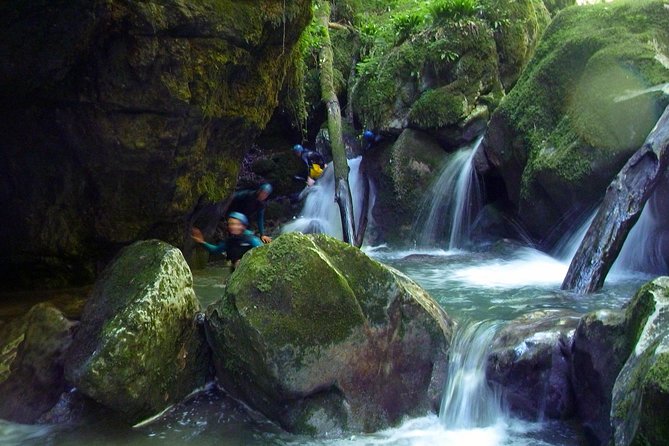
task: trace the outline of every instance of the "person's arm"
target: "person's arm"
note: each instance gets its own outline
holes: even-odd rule
[[[252,247],[256,247],[261,246],[263,245],[263,241],[259,238],[254,235],[252,231],[248,230],[245,230],[244,235],[245,235],[248,242],[250,243]]]
[[[226,251],[226,242],[222,240],[219,244],[215,245],[205,242],[201,243],[201,247],[202,246],[209,252],[213,254],[220,254]]]
[[[218,245],[214,245],[209,243],[205,241],[202,233],[199,229],[194,227],[191,232],[191,236],[194,241],[198,243],[211,253],[216,254],[223,253],[226,249],[226,245],[225,241],[221,241]]]
[[[265,236],[264,219],[265,206],[263,206],[258,210],[257,217],[257,222],[260,235],[260,240],[264,243],[268,243],[272,241],[272,238],[266,235]]]

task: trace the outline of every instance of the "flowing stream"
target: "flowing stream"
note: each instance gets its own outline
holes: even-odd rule
[[[484,252],[470,252],[457,249],[389,250],[382,246],[364,248],[369,255],[404,272],[424,287],[459,324],[450,354],[449,379],[445,387],[440,413],[405,420],[400,426],[371,434],[334,439],[318,439],[288,434],[211,386],[172,408],[155,421],[133,429],[120,422],[106,418],[83,426],[58,425],[26,426],[0,420],[0,445],[74,445],[85,444],[108,445],[258,445],[354,445],[431,446],[438,445],[461,446],[569,446],[584,444],[578,429],[569,423],[553,422],[529,422],[515,419],[503,409],[499,393],[488,387],[483,374],[487,351],[496,332],[505,322],[536,309],[572,309],[582,313],[601,308],[620,308],[649,277],[639,273],[610,274],[602,291],[584,296],[574,295],[559,289],[568,267],[568,253],[554,256],[510,242],[499,242]],[[333,192],[327,190],[332,173],[325,175],[307,196],[304,213],[285,230],[307,230],[317,227],[324,232],[336,234],[339,219],[336,205],[331,209]],[[227,268],[213,265],[202,271],[196,271],[194,280],[196,292],[204,306],[221,297]],[[564,252],[568,252],[580,238],[563,243]],[[352,176],[356,176],[360,160],[353,160],[351,164]]]

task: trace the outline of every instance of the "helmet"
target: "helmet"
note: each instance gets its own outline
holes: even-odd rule
[[[301,153],[304,149],[302,145],[298,144],[297,144],[293,146],[293,150]]]
[[[262,191],[268,193],[266,194],[271,194],[271,193],[273,189],[270,183],[263,183],[258,187],[258,191]]]
[[[374,133],[370,130],[365,130],[363,133],[363,138],[366,140],[370,140],[374,139]]]
[[[239,212],[234,212],[233,210],[228,216],[228,218],[239,220],[244,226],[248,226],[249,224],[248,218],[243,214]]]

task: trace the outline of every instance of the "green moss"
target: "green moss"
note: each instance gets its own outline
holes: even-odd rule
[[[273,345],[290,344],[300,350],[315,345],[321,345],[341,341],[350,335],[352,328],[361,324],[363,320],[354,295],[345,278],[340,272],[325,265],[330,260],[322,257],[316,249],[305,249],[305,235],[287,234],[276,239],[269,245],[251,251],[230,279],[227,294],[235,300],[237,308],[246,315],[251,325],[261,330]]]
[[[445,88],[434,90],[429,90],[423,93],[417,101],[412,106],[409,116],[410,123],[416,127],[425,129],[442,127],[442,126],[456,123],[463,118],[467,107],[467,101],[463,94],[453,94]]]
[[[603,158],[613,164],[624,162],[625,154],[637,149],[661,113],[661,105],[653,95],[643,95],[629,102],[620,99],[631,90],[641,90],[669,80],[669,70],[656,60],[657,45],[666,48],[669,42],[666,31],[669,27],[669,19],[663,11],[663,1],[649,1],[636,3],[625,2],[566,9],[558,14],[547,30],[533,60],[514,89],[497,111],[511,123],[528,149],[528,168],[523,175],[523,196],[531,195],[528,188],[542,172],[549,171],[571,183],[583,181],[590,175],[590,164],[602,158],[602,150],[611,153]],[[629,114],[629,108],[634,108],[639,113]]]
[[[649,386],[650,386],[657,392],[662,392],[665,396],[669,396],[669,353],[665,352],[658,355],[653,365],[649,371],[646,379]],[[663,414],[664,417],[667,414]]]

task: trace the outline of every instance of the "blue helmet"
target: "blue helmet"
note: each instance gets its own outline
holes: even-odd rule
[[[375,136],[373,132],[370,130],[365,130],[363,133],[363,138],[366,140],[373,140]]]
[[[239,220],[244,226],[248,226],[249,224],[248,218],[243,214],[242,213],[233,211],[228,216],[228,218]]]
[[[258,187],[258,191],[262,191],[268,193],[266,194],[271,194],[271,193],[273,189],[270,183],[263,183]]]
[[[301,153],[303,150],[304,152],[304,147],[302,145],[298,144],[297,144],[293,146],[293,151],[295,151]]]

